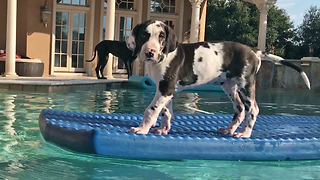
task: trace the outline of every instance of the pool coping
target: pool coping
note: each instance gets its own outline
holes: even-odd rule
[[[98,79],[91,77],[0,77],[0,90],[18,91],[37,92],[52,92],[67,91],[79,89],[84,89],[105,90],[108,88],[119,88],[128,81],[127,79],[117,78],[105,80],[106,79]]]

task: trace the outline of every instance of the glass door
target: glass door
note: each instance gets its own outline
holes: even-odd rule
[[[54,71],[69,72],[85,72],[84,65],[84,59],[85,37],[86,13],[70,11],[56,11],[56,25],[55,36],[56,34],[55,47]]]
[[[116,14],[115,19],[115,40],[123,41],[127,40],[126,39],[129,35],[133,26],[133,17],[129,16],[126,16],[122,14]],[[113,66],[112,64],[113,69],[113,73],[126,73],[125,64],[124,66],[123,60],[115,56],[113,56]],[[105,25],[106,17],[104,14],[103,19],[103,27],[102,33],[103,40],[105,37],[105,31],[106,23]]]
[[[133,17],[124,16],[120,15],[116,15],[116,25],[115,29],[116,35],[115,39],[121,41],[125,41],[126,39],[129,35],[133,26]],[[127,72],[123,61],[121,58],[118,58],[114,56],[113,67],[115,73],[125,73]]]
[[[69,20],[69,12],[65,12],[59,11],[61,12],[56,12],[56,22],[55,39],[56,37],[55,44],[55,51],[54,66],[54,70],[57,71],[68,71],[67,65],[68,53],[69,28],[70,25]]]

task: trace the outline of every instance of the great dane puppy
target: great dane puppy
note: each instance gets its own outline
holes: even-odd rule
[[[98,60],[97,65],[95,69],[96,73],[96,77],[99,79],[108,79],[103,75],[103,71],[107,63],[109,53],[110,53],[117,57],[122,59],[125,65],[127,71],[128,79],[132,74],[132,64],[135,59],[136,59],[137,55],[137,54],[132,51],[132,50],[128,48],[125,41],[121,41],[103,40],[95,46],[94,55],[94,57],[90,60],[85,60],[88,62],[92,62],[95,58],[97,53],[98,55]]]
[[[160,21],[149,20],[135,26],[127,40],[127,46],[133,50],[139,49],[139,59],[150,63],[150,76],[157,85],[157,91],[151,103],[145,111],[142,121],[138,127],[131,127],[130,133],[147,134],[151,127],[155,126],[159,114],[161,114],[161,123],[160,127],[154,128],[150,131],[157,134],[167,134],[171,127],[170,121],[173,116],[172,109],[172,99],[175,92],[205,84],[220,84],[233,103],[233,107],[235,112],[232,121],[228,127],[219,128],[217,132],[221,134],[230,134],[235,137],[250,137],[259,111],[255,98],[255,89],[256,75],[261,65],[261,59],[291,67],[300,73],[308,88],[310,89],[310,83],[306,74],[298,67],[293,64],[283,60],[281,57],[265,53],[254,49],[248,46],[234,42],[203,42],[188,44],[179,44],[175,35],[172,29]],[[235,132],[244,119],[240,132]]]

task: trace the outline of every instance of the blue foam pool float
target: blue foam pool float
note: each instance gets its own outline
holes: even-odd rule
[[[129,80],[128,80],[131,85],[137,88],[143,88],[141,89],[151,90],[155,91],[156,89],[156,85],[150,77],[146,76],[141,76],[133,75],[129,77]],[[206,91],[219,92],[223,92],[223,90],[221,86],[219,85],[200,85],[202,86],[198,86],[184,91]]]
[[[129,77],[129,80],[128,80],[131,85],[138,88],[141,88],[149,90],[156,90],[156,85],[151,78],[146,76],[141,76],[133,75]]]
[[[138,126],[142,118],[142,114],[109,114],[89,113],[69,112],[57,110],[45,110],[40,113],[39,122],[40,129],[43,136],[46,141],[53,143],[63,148],[77,152],[104,155],[112,157],[143,159],[179,160],[192,159],[203,160],[207,159],[214,160],[303,160],[320,159],[320,117],[314,116],[293,116],[271,115],[259,115],[251,138],[235,138],[228,136],[223,136],[216,134],[216,128],[227,126],[232,118],[232,115],[221,114],[217,115],[207,114],[175,114],[175,120],[172,121],[172,128],[168,135],[140,135],[127,133],[131,126]]]

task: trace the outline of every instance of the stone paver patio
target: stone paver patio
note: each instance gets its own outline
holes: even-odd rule
[[[104,90],[108,88],[114,88],[121,87],[122,84],[127,82],[128,80],[122,76],[115,76],[114,79],[107,79],[109,80],[99,79],[99,80],[94,77],[79,76],[71,77],[64,77],[58,76],[60,77],[13,77],[15,78],[9,77],[0,77],[0,89],[3,90],[18,91],[41,92],[53,92],[70,90],[81,89],[99,89]]]

